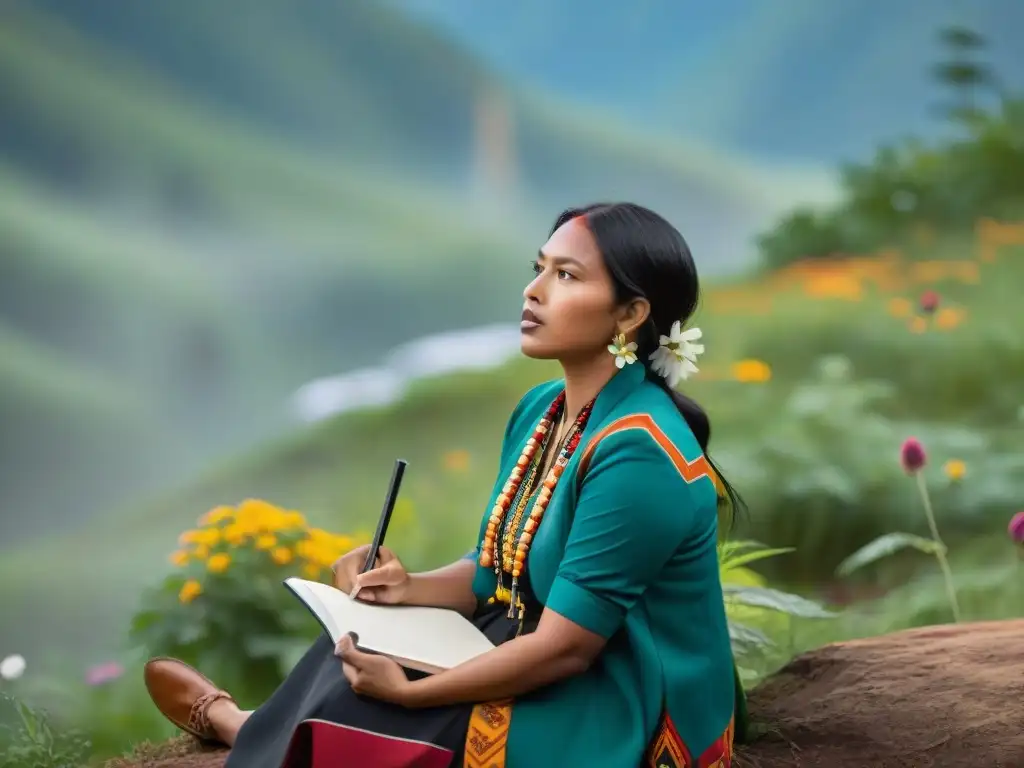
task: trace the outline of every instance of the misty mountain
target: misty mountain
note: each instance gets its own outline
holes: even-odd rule
[[[649,0],[601,9],[581,0],[552,3],[536,0],[499,4],[462,0],[392,0],[470,47],[500,71],[569,98],[580,99],[686,135],[711,140],[755,155],[832,161],[866,157],[879,142],[910,132],[926,136],[939,134],[944,128],[933,112],[943,96],[929,75],[931,66],[943,56],[935,32],[949,22],[969,25],[990,39],[987,59],[1008,88],[1024,89],[1024,58],[1017,38],[1024,25],[1024,5],[1014,0],[931,0],[893,0],[882,5],[865,0],[826,3],[815,0],[722,0],[713,4],[687,0]]]

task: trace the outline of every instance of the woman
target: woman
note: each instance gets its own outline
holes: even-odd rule
[[[159,709],[180,727],[202,738],[232,745],[228,768],[433,765],[541,768],[581,765],[617,767],[730,766],[734,730],[744,727],[742,691],[736,681],[716,556],[718,487],[734,498],[704,454],[710,434],[709,420],[696,404],[673,391],[677,381],[695,370],[698,330],[680,331],[698,305],[698,278],[684,238],[659,215],[633,204],[611,204],[563,212],[534,264],[535,276],[526,288],[521,327],[524,355],[561,362],[565,379],[536,386],[518,403],[506,427],[498,477],[472,553],[456,563],[429,573],[408,574],[393,553],[383,549],[376,569],[358,575],[366,548],[348,554],[335,565],[335,585],[367,601],[439,606],[464,612],[496,643],[496,649],[446,672],[430,676],[411,673],[384,656],[362,653],[347,636],[334,647],[325,636],[316,642],[274,695],[254,713],[240,711],[228,695],[182,662],[160,658],[147,664],[146,681]],[[419,749],[421,762],[398,754]]]

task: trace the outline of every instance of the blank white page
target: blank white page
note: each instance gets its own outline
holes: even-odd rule
[[[456,611],[430,607],[377,605],[354,600],[340,590],[322,583],[289,577],[285,583],[317,613],[328,628],[335,643],[347,632],[357,633],[359,646],[385,655],[442,669],[452,668],[493,648],[491,641],[467,619]]]

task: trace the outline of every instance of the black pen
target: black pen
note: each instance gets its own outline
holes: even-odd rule
[[[398,459],[395,464],[389,487],[380,518],[363,567],[360,573],[366,573],[374,568],[390,522],[391,517],[398,495],[403,476],[408,463],[402,459]],[[355,597],[358,591],[353,591],[351,597]]]

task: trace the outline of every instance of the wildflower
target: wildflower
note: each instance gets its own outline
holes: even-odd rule
[[[1008,532],[1012,540],[1019,545],[1024,546],[1024,511],[1020,511],[1014,515],[1009,524],[1008,528]]]
[[[224,506],[217,506],[206,513],[199,519],[199,525],[204,527],[217,525],[234,517],[235,512],[232,507]]]
[[[187,530],[180,535],[178,540],[180,545],[185,546],[192,544],[199,543],[202,537],[203,532],[197,529],[195,530]]]
[[[122,676],[124,670],[122,666],[115,662],[106,662],[89,668],[86,672],[85,679],[87,685],[92,686],[99,686],[112,681]]]
[[[964,318],[965,314],[963,310],[955,308],[944,308],[939,310],[935,317],[935,323],[936,327],[942,330],[950,330],[960,325]]]
[[[927,321],[921,317],[915,317],[910,321],[909,327],[912,333],[921,334],[927,330]]]
[[[216,574],[224,573],[230,565],[231,561],[231,556],[226,553],[218,553],[211,556],[210,557],[207,562],[207,567],[210,572]]]
[[[208,546],[204,545],[197,545],[192,552],[192,557],[197,560],[205,560],[209,556],[210,550]]]
[[[926,453],[920,441],[915,438],[911,437],[905,440],[901,448],[901,463],[905,471],[909,474],[913,474],[918,472],[925,466],[927,459]]]
[[[443,457],[443,464],[446,470],[454,472],[463,472],[468,468],[470,457],[469,452],[463,449],[455,449],[445,453]]]
[[[242,545],[251,533],[245,526],[240,523],[233,523],[224,528],[223,533],[223,537],[224,541],[233,546]]]
[[[956,459],[949,459],[943,466],[943,472],[951,481],[956,482],[962,480],[966,473],[966,464],[962,460]]]
[[[911,302],[907,299],[903,297],[895,297],[890,299],[887,306],[889,314],[894,317],[901,318],[907,317],[911,314],[912,308]]]
[[[732,367],[732,373],[734,378],[738,381],[744,383],[763,383],[771,380],[772,372],[770,366],[766,363],[760,360],[754,359],[746,359],[734,363]]]
[[[202,593],[202,586],[197,580],[188,580],[183,585],[179,593],[179,601],[185,605],[191,602]]]
[[[923,293],[919,300],[919,304],[920,310],[926,314],[933,314],[937,309],[939,305],[939,296],[935,291],[929,290]]]
[[[288,547],[277,547],[271,551],[271,558],[276,564],[281,566],[286,565],[293,559],[293,553]]]
[[[255,541],[255,547],[260,550],[271,550],[277,545],[277,539],[272,533],[265,533],[258,536]]]
[[[298,528],[304,528],[307,526],[307,522],[304,516],[300,513],[296,511],[290,511],[285,513],[282,519],[282,530],[288,530]]]
[[[170,555],[169,559],[172,564],[178,567],[183,567],[189,562],[190,556],[190,552],[183,550],[177,550]]]
[[[0,663],[0,678],[7,680],[14,680],[19,678],[24,674],[26,667],[26,662],[23,656],[16,654],[5,657]]]

